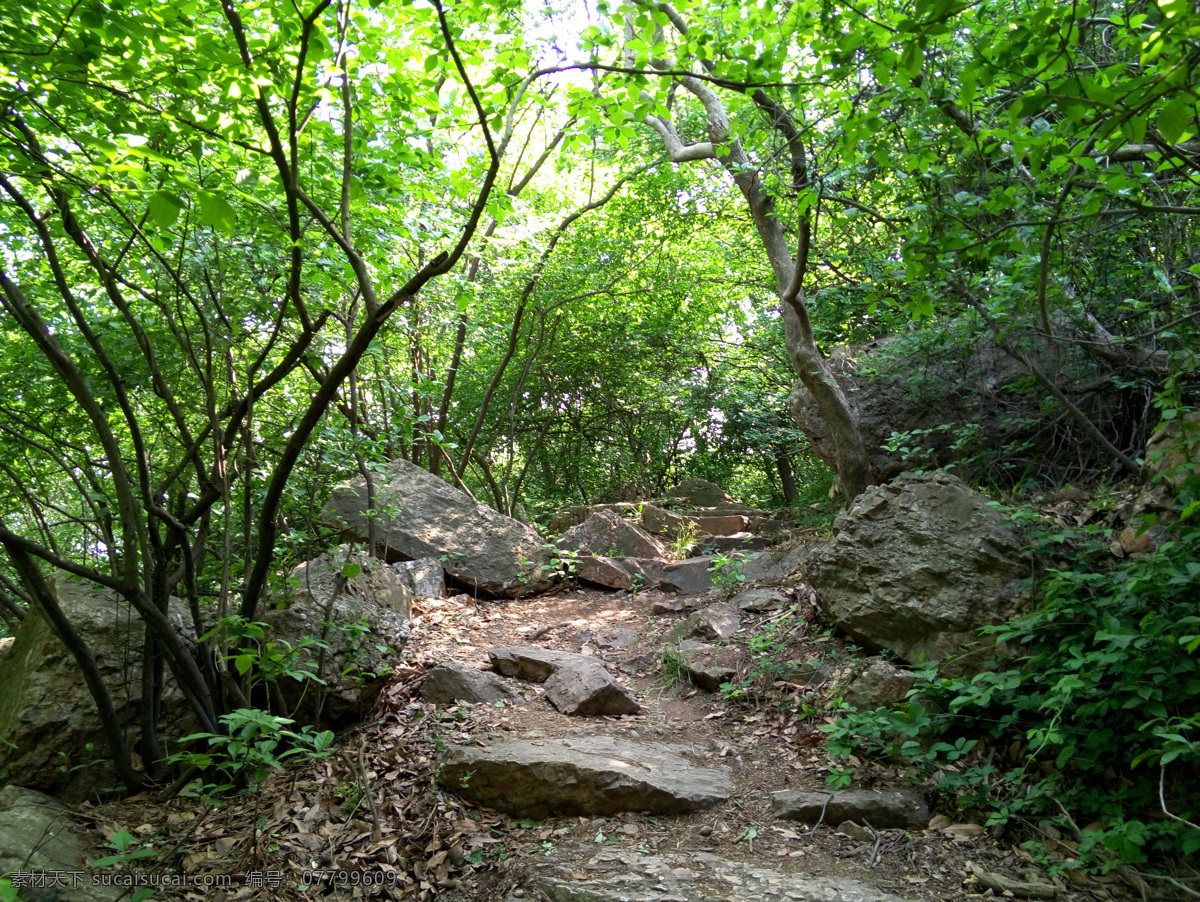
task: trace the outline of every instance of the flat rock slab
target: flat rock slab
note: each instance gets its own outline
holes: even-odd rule
[[[684,639],[695,638],[711,641],[727,639],[735,634],[740,624],[740,615],[737,608],[728,603],[716,603],[692,614],[685,620],[672,629],[668,637],[670,641],[679,641]]]
[[[779,581],[795,574],[805,563],[809,557],[811,546],[799,545],[790,548],[750,553],[743,560],[742,573],[748,581]]]
[[[697,594],[707,592],[713,587],[711,568],[712,556],[700,556],[675,564],[665,566],[659,583],[663,589],[684,594]]]
[[[542,818],[563,815],[597,816],[637,811],[663,815],[682,814],[710,807],[728,799],[734,789],[728,766],[696,766],[667,745],[631,742],[602,735],[554,740],[507,740],[481,747],[451,746],[440,770],[439,782],[479,804],[520,817]]]
[[[489,703],[502,702],[520,704],[525,702],[508,684],[493,674],[485,673],[455,662],[448,662],[436,666],[430,670],[421,689],[421,696],[425,701],[437,704],[449,704],[455,702],[478,703]]]
[[[663,561],[657,559],[634,557],[622,557],[616,559],[622,567],[630,572],[636,581],[636,585],[629,587],[638,591],[658,587],[661,581],[665,565]]]
[[[877,829],[902,828],[923,828],[929,823],[929,812],[922,795],[910,790],[892,789],[877,792],[864,790],[841,790],[827,793],[819,792],[780,791],[773,794],[772,805],[776,817],[813,824],[817,823],[824,812],[824,824],[839,824],[847,820],[862,823],[864,819]]]
[[[751,588],[737,594],[730,599],[730,603],[743,611],[757,613],[779,608],[789,603],[789,597],[779,590],[766,588]]]
[[[643,709],[626,688],[620,685],[599,663],[592,661],[584,665],[575,663],[559,669],[544,682],[546,699],[562,713],[572,716],[611,716],[639,714]]]
[[[774,543],[770,538],[763,536],[757,536],[747,532],[741,532],[730,535],[707,535],[699,537],[698,544],[707,551],[726,554],[737,552],[761,551],[771,547]]]
[[[850,879],[800,876],[726,860],[710,853],[662,855],[642,855],[633,850],[603,849],[580,870],[559,866],[553,860],[537,866],[531,882],[547,898],[556,902],[750,902],[910,902],[903,898],[866,883]],[[518,902],[515,896],[505,902]]]
[[[660,615],[683,612],[685,606],[683,600],[678,598],[664,598],[653,601],[651,605],[651,614]]]
[[[504,647],[488,651],[489,659],[493,669],[504,676],[537,683],[545,682],[553,673],[562,668],[573,665],[595,666],[595,662],[586,656],[572,653],[534,647]]]
[[[626,590],[630,589],[633,583],[633,574],[618,561],[612,558],[598,555],[580,556],[576,563],[574,574],[576,578],[610,588]]]

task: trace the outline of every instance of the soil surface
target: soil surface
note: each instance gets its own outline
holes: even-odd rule
[[[859,656],[819,626],[811,590],[801,582],[784,583],[785,607],[742,615],[741,629],[729,643],[744,652],[734,692],[708,693],[682,681],[669,655],[666,635],[688,612],[713,602],[715,597],[617,593],[583,587],[521,601],[486,602],[465,596],[417,602],[410,644],[363,727],[339,737],[334,755],[275,772],[250,794],[209,800],[181,795],[166,803],[148,795],[83,810],[101,838],[126,830],[136,838],[128,853],[144,850],[146,857],[110,868],[115,876],[132,869],[160,880],[181,873],[215,885],[158,889],[154,899],[439,899],[481,902],[540,897],[529,877],[541,868],[587,880],[611,857],[711,854],[788,874],[850,878],[916,902],[938,902],[1002,894],[981,884],[978,872],[1054,885],[1062,902],[1126,898],[1118,881],[1065,881],[1035,867],[1027,852],[993,836],[954,808],[934,808],[928,829],[876,831],[865,825],[820,824],[816,829],[772,817],[771,793],[786,789],[828,791],[832,762],[824,751],[823,708]],[[687,745],[694,760],[727,764],[736,788],[729,802],[699,813],[669,818],[633,814],[600,818],[519,819],[476,807],[437,783],[437,758],[448,744],[484,743],[496,737],[547,739],[585,734]],[[486,670],[489,648],[527,644],[597,656],[646,709],[637,716],[570,718],[550,707],[537,684],[515,683],[525,704],[433,705],[421,701],[420,686],[429,667],[448,659]],[[911,787],[904,773],[886,766],[856,763],[854,788]],[[773,660],[811,662],[807,685],[765,665],[768,649]],[[654,614],[655,603],[682,599],[683,612]]]

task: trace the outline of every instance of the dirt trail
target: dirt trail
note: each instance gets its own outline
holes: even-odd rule
[[[540,871],[582,882],[628,861],[696,863],[683,899],[722,898],[722,877],[703,863],[718,859],[791,875],[852,879],[915,902],[947,902],[990,894],[973,876],[972,866],[1017,879],[1028,875],[1029,860],[979,831],[903,830],[870,831],[823,823],[817,830],[774,818],[769,799],[777,789],[827,790],[828,761],[816,709],[823,694],[850,663],[852,651],[815,628],[803,585],[796,605],[755,614],[746,613],[732,643],[760,651],[769,641],[782,659],[824,662],[824,675],[806,686],[762,674],[740,699],[674,682],[660,667],[666,635],[687,613],[654,614],[654,604],[673,597],[647,592],[631,595],[582,588],[520,601],[489,602],[463,597],[419,601],[400,674],[385,689],[368,724],[342,740],[338,755],[273,775],[254,796],[215,809],[190,798],[159,805],[149,798],[115,803],[92,812],[104,833],[130,829],[160,853],[151,865],[196,874],[231,874],[235,884],[225,889],[161,891],[155,899],[435,898],[481,902],[542,897],[529,880]],[[729,765],[736,789],[728,803],[685,816],[560,817],[534,822],[480,809],[437,785],[437,759],[449,744],[485,743],[500,737],[550,740],[571,735],[601,735],[687,745],[694,760]],[[449,659],[484,670],[489,648],[524,644],[595,655],[635,694],[646,710],[638,716],[570,718],[551,708],[537,685],[518,683],[526,704],[434,706],[420,701],[419,687],[429,666]],[[899,771],[862,763],[854,787],[905,786]],[[1109,899],[1119,888],[1097,884],[1089,887],[1060,886],[1062,902]],[[712,603],[708,595],[682,598],[690,610]],[[753,677],[754,653],[738,678]]]

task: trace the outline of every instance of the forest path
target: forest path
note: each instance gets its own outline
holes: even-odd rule
[[[618,593],[586,588],[515,601],[481,601],[466,596],[418,601],[404,661],[363,727],[339,739],[338,754],[273,774],[254,794],[212,809],[200,800],[181,798],[161,805],[143,797],[103,808],[107,831],[122,827],[155,840],[186,874],[232,874],[236,885],[223,889],[160,891],[159,899],[305,899],[408,898],[504,902],[547,899],[587,902],[789,902],[946,902],[996,894],[977,881],[976,871],[1048,884],[1024,853],[1006,848],[975,825],[954,825],[943,815],[928,829],[873,830],[863,825],[823,823],[816,830],[774,815],[771,794],[781,790],[828,791],[829,760],[817,711],[857,653],[814,625],[811,589],[795,582],[779,588],[796,603],[742,615],[741,628],[727,644],[745,652],[735,684],[742,694],[706,692],[663,672],[668,633],[692,610],[713,603],[713,597]],[[522,738],[537,744],[597,736],[682,748],[692,764],[727,767],[734,786],[728,800],[701,811],[671,816],[630,813],[533,819],[482,809],[438,783],[439,767],[449,748]],[[429,704],[419,697],[428,668],[449,660],[483,671],[491,648],[531,646],[593,655],[638,698],[645,712],[623,717],[567,717],[549,705],[540,685],[510,681],[525,697],[525,704]],[[856,769],[855,789],[913,788],[899,769],[863,762]],[[777,660],[811,662],[817,678],[804,685],[762,671],[765,649]],[[1060,886],[1057,899],[1072,902],[1112,898],[1117,886]],[[655,613],[674,600],[684,601],[683,612]]]

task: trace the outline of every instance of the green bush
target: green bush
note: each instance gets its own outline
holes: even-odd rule
[[[932,668],[923,673],[908,702],[897,709],[850,714],[824,729],[831,734],[827,748],[835,757],[868,756],[899,758],[928,771],[941,770],[940,788],[954,793],[960,807],[982,809],[990,825],[1053,823],[1079,840],[1079,865],[1103,871],[1122,863],[1137,864],[1200,854],[1200,603],[1200,524],[1195,501],[1198,480],[1193,473],[1176,504],[1181,515],[1157,550],[1123,561],[1114,561],[1103,529],[1069,530],[1038,525],[1031,529],[1032,553],[1055,562],[1037,579],[1038,609],[987,632],[1023,655],[970,678],[939,678]],[[965,755],[975,742],[992,753]]]

